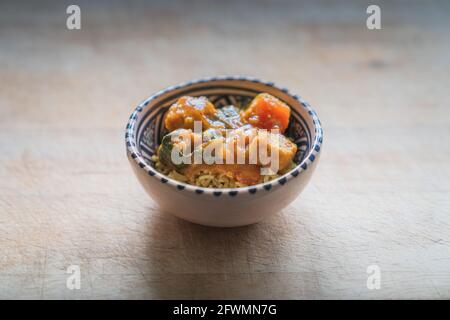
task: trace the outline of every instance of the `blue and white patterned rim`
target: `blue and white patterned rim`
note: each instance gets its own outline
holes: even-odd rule
[[[157,92],[139,104],[131,115],[126,126],[125,139],[127,150],[134,161],[149,175],[157,179],[162,183],[170,185],[180,190],[184,190],[194,192],[197,194],[208,194],[216,196],[220,196],[225,193],[233,197],[241,193],[245,193],[254,194],[259,191],[268,191],[273,188],[282,186],[290,180],[298,176],[302,171],[306,171],[311,164],[317,157],[323,142],[323,130],[319,119],[316,113],[308,103],[299,96],[291,94],[286,88],[280,87],[271,82],[262,81],[252,77],[244,76],[217,76],[184,82],[178,85],[168,87]],[[234,80],[247,81],[273,87],[288,95],[299,102],[308,112],[312,119],[314,125],[315,137],[312,145],[302,161],[293,169],[287,173],[269,182],[258,184],[253,186],[237,188],[208,188],[200,187],[180,182],[170,178],[160,173],[148,164],[139,151],[136,144],[134,132],[137,120],[139,114],[149,103],[162,95],[174,90],[182,89],[197,84],[216,81],[228,81]]]

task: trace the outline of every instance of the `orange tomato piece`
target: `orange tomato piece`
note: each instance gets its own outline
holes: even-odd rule
[[[290,114],[290,107],[280,100],[269,94],[265,93],[261,93],[254,98],[247,109],[241,113],[241,117],[244,122],[252,125],[258,128],[270,130],[273,129],[279,129],[280,133],[284,132],[288,126]]]

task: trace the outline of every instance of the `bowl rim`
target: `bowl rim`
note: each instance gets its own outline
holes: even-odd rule
[[[153,178],[158,179],[161,183],[170,185],[177,190],[192,192],[198,195],[205,194],[220,196],[225,193],[233,197],[241,193],[253,194],[261,190],[269,191],[282,186],[308,169],[313,162],[317,159],[321,149],[323,141],[323,128],[315,110],[311,107],[309,103],[302,99],[299,95],[290,93],[289,89],[277,85],[273,82],[261,80],[253,77],[241,75],[234,75],[232,76],[222,76],[206,77],[185,82],[175,85],[167,87],[153,94],[138,105],[130,116],[125,129],[125,140],[127,153],[131,160],[135,161],[140,168]],[[195,85],[215,81],[246,81],[261,84],[272,87],[281,91],[299,102],[302,107],[307,110],[307,114],[311,117],[314,126],[315,138],[307,153],[301,162],[288,172],[279,177],[267,182],[245,187],[231,188],[213,188],[196,186],[175,180],[159,172],[149,164],[142,156],[137,147],[136,138],[133,132],[137,122],[138,116],[149,103],[162,95],[172,91]]]

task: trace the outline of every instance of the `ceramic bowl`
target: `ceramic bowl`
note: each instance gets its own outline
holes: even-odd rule
[[[127,124],[125,136],[127,155],[134,172],[143,188],[159,205],[164,210],[178,217],[195,223],[209,226],[228,227],[241,226],[256,223],[269,216],[278,212],[294,200],[307,185],[315,169],[319,159],[323,137],[322,127],[316,113],[304,100],[271,82],[266,82],[243,76],[225,76],[200,79],[169,87],[152,95],[136,107]],[[185,95],[196,96],[205,96],[217,107],[228,105],[246,105],[256,94],[266,92],[280,99],[289,105],[292,109],[290,124],[285,133],[298,145],[298,151],[294,160],[297,166],[286,174],[270,182],[248,187],[228,189],[204,188],[176,181],[156,171],[150,159],[155,152],[165,132],[164,125],[164,116],[169,107],[180,97]]]

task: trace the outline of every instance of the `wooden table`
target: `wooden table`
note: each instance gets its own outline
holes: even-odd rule
[[[0,4],[0,298],[161,298],[234,298],[295,299],[338,298],[450,298],[450,59],[450,3],[400,2],[382,4],[382,30],[367,30],[365,1],[327,3],[323,2],[216,2],[132,4],[76,2],[81,6],[82,30],[66,30],[66,3]],[[300,94],[315,107],[325,128],[323,157],[309,186],[291,206],[261,224],[235,229],[214,229],[191,224],[161,212],[144,192],[133,175],[125,155],[124,126],[133,107],[156,90],[194,78],[220,74],[246,74],[279,83]],[[82,288],[73,290],[66,288],[68,266],[80,266]],[[367,289],[368,266],[377,265],[381,273],[380,289]]]

